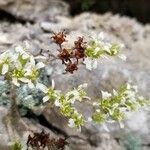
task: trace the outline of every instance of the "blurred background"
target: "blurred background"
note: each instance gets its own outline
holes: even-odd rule
[[[141,22],[145,23],[149,23],[150,19],[150,1],[148,0],[65,0],[70,6],[70,11],[71,15],[75,15],[80,13],[86,11],[94,12],[103,14],[107,12],[118,13],[122,15],[128,16],[136,18]]]
[[[150,99],[150,18],[150,0],[63,0],[0,0],[0,52],[4,51],[14,45],[19,44],[25,40],[29,41],[31,45],[31,52],[35,55],[42,49],[49,50],[52,54],[57,54],[57,47],[50,39],[51,33],[65,30],[67,34],[68,45],[71,46],[78,36],[86,36],[92,33],[98,33],[103,32],[110,41],[112,41],[124,43],[125,46],[122,52],[127,56],[127,61],[124,62],[116,58],[110,59],[100,60],[98,64],[98,68],[92,72],[86,69],[85,66],[81,65],[78,71],[73,74],[64,74],[64,69],[58,60],[52,60],[48,67],[43,72],[44,75],[43,82],[51,86],[51,79],[54,79],[56,83],[56,88],[64,91],[83,83],[88,83],[87,93],[94,99],[97,99],[101,94],[101,90],[110,92],[114,89],[127,82],[137,85],[139,89],[139,93],[148,99]],[[117,123],[108,125],[110,132],[106,132],[103,127],[90,123],[86,124],[80,132],[70,129],[67,125],[67,120],[60,115],[55,109],[49,109],[42,112],[41,103],[41,95],[39,95],[33,91],[22,91],[21,97],[18,98],[18,108],[23,119],[30,128],[39,131],[43,129],[50,133],[52,136],[61,137],[69,136],[69,144],[66,149],[71,150],[150,150],[150,110],[142,110],[131,114],[131,117],[124,121],[125,128],[121,130]],[[7,115],[10,102],[3,93],[3,82],[0,82],[0,95],[0,150],[10,149],[9,141],[10,142],[8,131],[5,123],[2,119]],[[22,126],[18,129],[19,124],[16,128],[16,132],[22,143],[26,140],[26,135],[28,135],[28,131]],[[77,106],[87,117],[92,109],[90,107],[82,103],[81,105]],[[34,95],[29,99],[25,99],[30,94]]]

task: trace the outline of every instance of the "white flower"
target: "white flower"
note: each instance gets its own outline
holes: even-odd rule
[[[110,53],[110,49],[112,45],[109,43],[105,43],[103,47],[103,48],[106,52]]]
[[[125,55],[121,54],[117,56],[124,61],[126,61],[127,57]]]
[[[2,75],[3,75],[7,73],[9,68],[8,64],[3,64],[2,71]]]
[[[19,45],[20,46],[16,46],[15,49],[15,51],[21,54],[25,53],[24,52],[24,51],[23,47]]]
[[[103,31],[102,33],[101,31],[98,35],[98,39],[103,41],[105,38]]]
[[[19,83],[17,78],[12,78],[12,83],[17,86],[20,86],[20,83]]]
[[[35,60],[36,59],[32,56],[30,56],[30,64],[28,64],[32,66],[30,67],[33,67],[37,69],[40,69],[44,67],[46,65],[42,62],[38,62],[36,65]]]
[[[133,86],[132,87],[137,94],[138,91],[138,87],[135,85]]]
[[[75,127],[75,123],[73,119],[71,117],[68,122],[68,126],[72,128]]]
[[[48,91],[48,89],[44,84],[38,83],[36,84],[36,88],[40,90],[46,94]]]
[[[23,60],[24,59],[28,59],[30,56],[29,55],[22,46],[18,45],[20,46],[15,47],[15,51],[21,55],[22,55]]]
[[[44,103],[48,101],[50,99],[49,96],[45,95],[47,96],[43,97],[43,101]]]
[[[27,49],[31,48],[30,47],[29,41],[25,40],[27,41],[24,41],[25,48]]]
[[[108,91],[104,92],[106,91],[101,91],[102,95],[102,98],[105,99],[109,98],[113,95],[112,94],[107,92]]]
[[[39,69],[44,67],[46,65],[42,62],[40,62],[36,64],[36,68]]]
[[[100,109],[96,109],[96,112],[100,112]]]
[[[125,92],[127,94],[127,98],[131,101],[136,101],[136,96],[134,91],[131,91],[129,90]]]
[[[30,62],[26,64],[26,68],[24,69],[26,73],[23,75],[28,76],[32,75],[30,76],[34,75],[32,74],[34,69],[36,72],[37,70],[42,68],[46,65],[42,62],[38,62],[36,65],[35,60],[33,56],[30,57]]]
[[[33,57],[37,60],[44,60],[48,59],[44,56],[40,55],[40,56]]]
[[[61,102],[60,104],[59,99],[56,99],[54,103],[56,105],[54,106],[60,107],[61,106]]]
[[[96,101],[95,103],[94,101],[93,106],[99,106],[99,105]]]
[[[35,87],[31,80],[29,80],[28,85],[29,88],[31,89],[35,88]]]
[[[1,54],[0,55],[0,64],[5,62],[8,58],[8,51],[5,52]]]
[[[38,83],[36,84],[36,88],[40,90],[44,93],[46,94],[44,98],[43,96],[43,102],[48,102],[46,101],[50,100],[50,96],[47,94],[49,94],[49,90],[51,90],[53,94],[54,97],[55,95],[56,99],[55,102],[56,100],[55,104],[57,105],[58,103],[57,102],[59,101],[60,95],[59,93],[61,92],[57,90],[54,90],[55,83],[53,79],[52,81],[52,85],[51,88],[46,87],[44,84]]]
[[[84,63],[85,64],[87,69],[90,70],[98,68],[97,67],[97,60],[95,59],[85,58]]]
[[[113,92],[114,96],[118,95],[117,91],[114,89],[113,88]]]
[[[47,94],[49,89],[43,84],[39,83],[37,83],[36,86],[36,88],[40,90],[44,93]],[[43,97],[43,102],[46,102],[51,98],[47,95]]]
[[[120,48],[124,48],[126,46],[122,43],[120,43]]]
[[[137,97],[141,100],[143,100],[145,98],[142,96]]]
[[[77,87],[80,89],[87,88],[88,84],[86,83],[82,84]]]
[[[73,105],[76,100],[82,101],[81,100],[80,94],[76,89],[71,91],[70,91],[66,93],[66,96],[65,96],[67,100],[71,102]]]
[[[23,82],[28,84],[29,88],[34,89],[32,88],[36,88],[35,87],[31,80],[26,78],[20,78],[19,80]]]
[[[56,88],[55,87],[55,83],[54,79],[52,79],[51,84],[52,89]]]
[[[100,47],[96,47],[94,50],[94,54],[96,55],[100,50]]]
[[[88,117],[87,121],[90,122],[92,122],[92,118],[90,117]]]

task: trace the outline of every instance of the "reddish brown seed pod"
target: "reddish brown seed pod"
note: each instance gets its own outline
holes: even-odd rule
[[[83,59],[84,61],[85,55],[86,42],[84,42],[83,37],[77,37],[79,38],[75,41],[74,42],[74,47],[72,48],[67,48],[62,46],[63,42],[67,41],[66,40],[66,34],[65,36],[64,32],[57,32],[59,33],[54,33],[54,34],[51,38],[53,39],[55,43],[59,45],[59,51],[58,49],[59,54],[57,55],[58,57],[66,67],[65,71],[68,72],[72,73],[73,74],[75,70],[78,70],[79,60],[79,59]]]
[[[66,71],[71,73],[72,75],[74,71],[78,69],[77,64],[75,63],[68,63],[66,66],[66,70],[65,68]]]
[[[79,37],[77,41],[74,42],[75,47],[73,48],[78,50],[80,51],[83,51],[84,50],[84,46],[85,42],[83,42],[83,37]]]
[[[64,32],[63,30],[63,32],[53,33],[54,34],[51,38],[53,39],[56,44],[60,45],[64,42],[66,41],[66,36]]]
[[[50,134],[45,132],[44,129],[43,131],[39,133],[37,132],[33,132],[33,133],[32,137],[31,135],[28,136],[27,145],[28,149],[29,147],[35,149],[42,150],[46,148],[63,150],[65,149],[65,145],[68,144],[65,139],[61,138],[57,139],[52,137],[50,137]]]
[[[62,49],[58,55],[58,58],[61,59],[63,64],[65,64],[65,62],[71,61],[70,58],[71,55],[70,54],[68,50],[64,48],[65,49]]]

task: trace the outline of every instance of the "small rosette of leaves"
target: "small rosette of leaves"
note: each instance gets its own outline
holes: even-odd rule
[[[137,88],[136,86],[132,86],[129,84],[125,85],[127,86],[123,86],[117,91],[113,90],[113,93],[103,92],[102,90],[102,99],[101,99],[96,103],[94,103],[95,110],[92,116],[92,120],[97,123],[112,122],[117,121],[121,122],[120,121],[126,117],[127,113],[137,110],[137,109],[147,105],[148,103],[149,102],[142,97],[138,96],[137,91],[138,93]]]

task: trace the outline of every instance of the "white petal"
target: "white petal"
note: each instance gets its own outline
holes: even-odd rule
[[[20,85],[18,81],[17,78],[12,78],[12,83],[17,86],[21,86]]]
[[[105,122],[110,123],[115,123],[115,121],[113,120],[108,120]]]
[[[73,119],[69,119],[68,124],[69,127],[73,128],[75,126],[74,121]]]
[[[36,59],[41,60],[45,60],[48,59],[44,56],[40,56],[42,55],[34,57]]]
[[[33,56],[30,57],[30,62],[32,66],[35,66],[35,61]]]
[[[100,112],[100,109],[96,109],[96,112]]]
[[[89,85],[86,83],[79,85],[79,89],[80,87],[82,89],[87,87]]]
[[[45,93],[49,92],[48,91],[48,89],[44,84],[38,83],[36,84],[36,88],[40,90]]]
[[[28,83],[29,88],[33,89],[35,87],[33,83],[30,81]]]
[[[128,82],[127,84],[127,89],[130,90],[131,88],[131,86]]]
[[[93,106],[99,106],[99,104],[97,102],[93,102]]]
[[[94,51],[94,54],[98,54],[96,53],[99,52],[100,48],[98,47],[96,47]]]
[[[23,59],[28,59],[30,56],[26,53],[25,52],[22,56]]]
[[[131,87],[136,91],[134,92],[138,92],[138,87],[135,85]]]
[[[28,41],[24,41],[25,47],[27,49],[31,48],[30,47],[30,45]]]
[[[99,40],[104,40],[104,33],[102,32],[101,31],[98,35]]]
[[[2,53],[0,56],[0,63],[3,59],[4,61],[8,56],[7,50],[6,52]]]
[[[21,54],[25,53],[24,52],[23,47],[19,45],[20,46],[15,47],[15,51]]]
[[[114,96],[116,96],[118,94],[116,90],[114,88],[113,91]]]
[[[45,96],[43,99],[43,102],[47,102],[49,100],[49,96]]]
[[[125,46],[122,42],[120,45],[120,48],[124,48]]]
[[[127,57],[125,55],[121,54],[118,56],[118,57],[124,61],[126,61]]]
[[[26,78],[19,78],[19,80],[25,83],[31,82],[30,81],[30,80]]]
[[[18,61],[15,63],[15,67],[18,69],[21,69],[22,68],[22,64]]]
[[[86,67],[88,70],[92,70],[92,64],[91,59],[87,58],[86,58],[84,62],[86,66]]]
[[[30,76],[32,74],[32,70],[28,68],[27,70],[26,68],[26,71],[24,75],[25,76]]]
[[[4,64],[2,68],[2,75],[6,74],[7,73],[9,68],[8,64]]]
[[[97,59],[93,60],[93,66],[92,64],[94,70],[95,69],[97,68],[97,60],[95,60]]]
[[[104,46],[105,47],[103,47],[105,51],[110,53],[110,49],[112,45],[110,43],[106,43],[105,41]]]
[[[54,101],[56,102],[54,103],[56,107],[57,105],[57,107],[61,106],[61,104],[58,99]]]
[[[110,131],[106,125],[105,123],[102,125],[105,131],[106,130],[107,132],[111,132]]]
[[[51,84],[53,90],[55,87],[55,82],[53,78],[51,82],[53,82]]]
[[[40,62],[36,64],[36,68],[39,69],[43,68],[45,65],[43,62]]]
[[[102,98],[105,99],[110,98],[112,96],[111,93],[105,92],[106,91],[101,91],[102,95]]]
[[[90,116],[87,120],[88,122],[92,122],[92,118]]]

